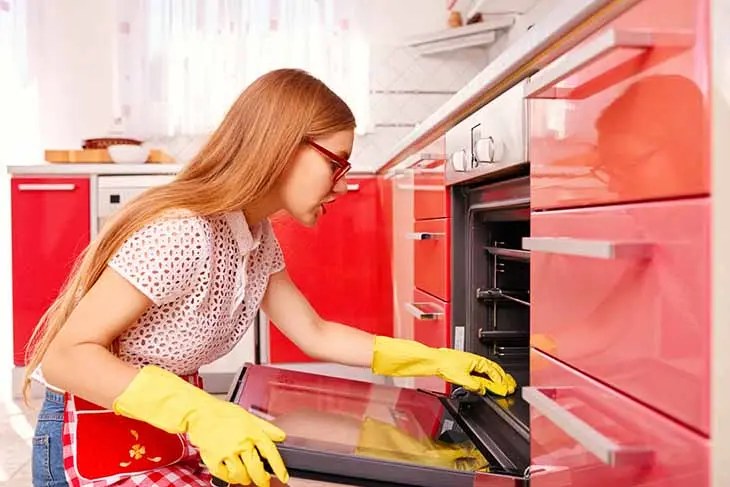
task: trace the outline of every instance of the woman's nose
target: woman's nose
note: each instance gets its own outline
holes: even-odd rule
[[[347,192],[347,183],[345,177],[341,178],[335,183],[333,187],[332,192],[336,194],[343,194]]]

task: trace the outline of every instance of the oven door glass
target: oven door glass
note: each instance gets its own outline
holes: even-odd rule
[[[297,477],[339,482],[351,485],[407,485],[427,487],[472,486],[476,475],[495,476],[496,485],[514,485],[502,466],[496,463],[482,445],[475,444],[473,428],[461,427],[457,403],[435,393],[374,384],[256,365],[246,365],[232,388],[229,399],[250,412],[278,426],[288,434],[286,440],[278,446],[291,475]]]

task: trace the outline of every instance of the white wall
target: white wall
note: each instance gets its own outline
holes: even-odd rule
[[[16,163],[36,163],[42,161],[42,148],[80,147],[83,139],[107,135],[112,123],[112,65],[114,17],[114,0],[55,0],[42,3],[37,20],[41,34],[34,41],[34,51],[37,57],[41,144],[28,151],[29,155]],[[421,58],[411,50],[401,47],[403,37],[446,28],[447,15],[444,0],[357,0],[356,11],[361,26],[372,45],[371,77],[376,89],[415,90],[429,88],[450,92],[455,91],[486,65],[484,52],[475,51],[443,57]],[[382,129],[378,135],[365,138],[356,145],[354,159],[356,167],[371,168],[381,163],[381,156],[418,122],[451,96],[441,94],[417,98],[373,96],[373,109],[376,123],[397,123],[402,126]],[[196,150],[204,139],[186,138],[179,140],[163,142],[172,154],[186,161]],[[439,68],[446,65],[454,66],[451,72]]]
[[[87,0],[56,0],[44,3],[39,16],[41,31],[38,47],[42,57],[38,70],[42,139],[44,146],[61,148],[80,147],[83,139],[106,134],[112,121],[112,34],[114,27],[114,4],[112,0],[91,1]]]
[[[372,44],[394,44],[402,38],[446,28],[447,14],[445,7],[445,0],[360,0],[358,7],[358,18],[361,22],[361,26]]]

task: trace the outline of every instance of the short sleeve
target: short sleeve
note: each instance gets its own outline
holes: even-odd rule
[[[133,234],[109,261],[108,265],[138,289],[157,305],[164,304],[190,292],[201,277],[201,271],[210,260],[212,236],[209,223],[201,217],[192,216],[180,218],[165,218],[152,222]]]
[[[264,254],[264,260],[269,263],[269,274],[273,274],[282,270],[285,269],[285,261],[284,256],[271,224],[267,219],[264,225],[262,241],[262,245]]]

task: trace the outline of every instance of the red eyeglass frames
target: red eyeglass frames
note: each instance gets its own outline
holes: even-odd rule
[[[350,162],[346,159],[332,152],[311,140],[306,138],[305,142],[316,150],[321,154],[329,159],[335,169],[333,175],[333,182],[336,182],[344,176],[351,168]]]

